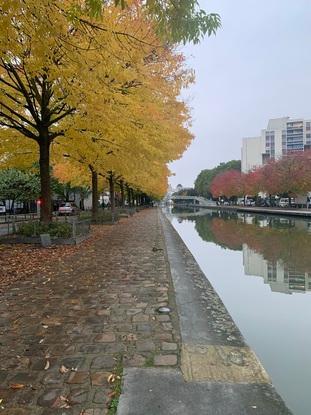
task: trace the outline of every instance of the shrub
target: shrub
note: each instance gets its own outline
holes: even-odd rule
[[[68,238],[72,236],[72,227],[69,223],[65,223],[53,222],[49,224],[43,224],[39,222],[26,222],[28,223],[23,223],[18,226],[17,233],[18,234],[29,237],[35,236],[39,236],[41,234],[48,233],[52,237],[57,237]]]

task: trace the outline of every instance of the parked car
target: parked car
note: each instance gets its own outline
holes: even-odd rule
[[[290,206],[289,205],[289,198],[280,198],[279,203],[278,202],[279,207],[283,207],[282,208]]]
[[[261,207],[271,207],[271,204],[269,198],[261,198],[257,200],[256,205],[256,206]]]
[[[78,214],[79,210],[79,209],[74,203],[70,202],[66,202],[61,204],[58,210],[58,215],[74,215]]]
[[[255,201],[252,199],[247,198],[245,201],[245,206],[255,206]]]
[[[6,207],[4,203],[2,202],[0,202],[0,215],[6,214]]]

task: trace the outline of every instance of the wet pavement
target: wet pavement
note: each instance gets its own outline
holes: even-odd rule
[[[155,311],[159,306],[168,304],[175,310],[174,299],[166,257],[163,235],[158,212],[152,209],[147,209],[112,226],[102,226],[99,237],[90,244],[82,245],[74,255],[64,258],[47,271],[27,277],[25,281],[17,281],[2,294],[0,305],[0,413],[11,415],[31,415],[66,414],[103,415],[107,413],[112,394],[113,386],[107,380],[120,364],[125,367],[176,367],[178,363],[178,354],[180,347],[176,312],[166,315],[160,315]]]

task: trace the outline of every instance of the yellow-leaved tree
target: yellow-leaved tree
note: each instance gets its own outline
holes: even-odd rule
[[[51,151],[55,163],[62,163],[64,154],[69,162],[82,164],[91,172],[94,179],[99,174],[116,178],[147,193],[159,196],[165,192],[168,172],[166,164],[180,156],[192,139],[188,130],[189,116],[186,106],[179,98],[180,90],[194,80],[192,73],[185,68],[183,57],[173,47],[160,41],[153,23],[144,13],[140,3],[133,2],[124,10],[107,5],[99,23],[87,13],[89,8],[77,7],[75,0],[39,0],[13,0],[9,2],[0,0],[1,19],[0,30],[4,35],[0,41],[0,123],[2,127],[0,151],[2,155],[1,162],[21,165],[33,160],[35,153],[39,154],[42,205],[41,220],[47,223],[51,218],[50,165]]]

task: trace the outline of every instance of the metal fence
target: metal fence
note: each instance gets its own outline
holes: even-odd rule
[[[15,215],[11,215],[6,217],[6,222],[0,223],[0,237],[10,235],[17,234],[20,226],[26,224],[33,224],[33,236],[40,236],[40,223],[39,218],[30,217],[21,219],[20,214],[17,220]],[[76,217],[54,217],[52,222],[66,223],[70,228],[70,235],[67,236],[67,238],[76,238],[88,235],[90,232],[91,220],[87,219],[80,219]]]
[[[99,209],[98,213],[97,220],[93,222],[90,211],[83,212],[78,216],[64,215],[60,216],[56,215],[52,218],[52,222],[64,222],[71,225],[71,237],[74,238],[86,235],[90,232],[90,226],[92,222],[101,224],[117,222],[121,217],[128,216],[132,216],[137,211],[137,207],[127,207],[123,208],[116,208],[114,212],[109,209]],[[0,237],[3,236],[12,235],[17,233],[19,225],[27,223],[34,223],[34,228],[36,228],[36,222],[39,228],[39,217],[37,213],[27,213],[25,214],[17,214],[13,215],[9,214],[4,215],[0,215]],[[39,236],[39,232],[34,231],[34,235]]]
[[[12,234],[16,233],[19,224],[24,223],[26,223],[30,221],[35,221],[36,215],[34,214],[26,214],[24,215],[9,215],[1,216],[0,223],[0,236],[3,236]]]
[[[77,220],[71,222],[72,226],[72,237],[74,238],[88,235],[90,233],[91,221],[92,220]]]
[[[27,220],[31,220],[35,219],[39,217],[37,213],[27,213],[23,214],[1,214],[0,217],[0,224],[4,224],[8,222],[18,222]]]

